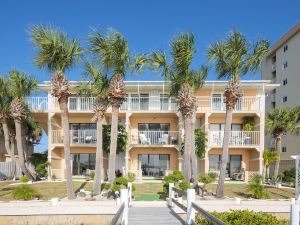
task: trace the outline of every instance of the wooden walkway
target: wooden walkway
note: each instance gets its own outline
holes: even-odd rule
[[[133,207],[129,208],[129,225],[180,225],[184,224],[184,221],[178,217],[175,213],[168,208],[166,206],[165,208],[159,207]]]

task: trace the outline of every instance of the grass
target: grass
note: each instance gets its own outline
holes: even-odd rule
[[[67,196],[66,186],[66,182],[44,182],[40,183],[32,184],[32,185],[37,191],[40,197],[38,198],[44,200],[48,200],[54,197],[56,197],[63,198]],[[8,185],[14,182],[8,181],[0,181],[0,201],[6,201],[13,200],[11,193],[15,186],[13,185]],[[74,191],[77,192],[82,188],[86,190],[91,191],[92,189],[92,183],[88,182],[78,182],[74,181],[73,183]]]
[[[230,197],[250,198],[251,196],[247,191],[247,184],[225,184],[225,186],[224,190],[225,196]],[[294,197],[294,189],[288,188],[281,188],[281,189],[273,187],[266,187],[267,191],[268,191],[270,196],[268,197],[271,199],[289,199],[293,197]],[[216,190],[217,185],[215,184],[209,184],[208,186],[207,184],[207,189],[211,190],[215,192]]]
[[[141,184],[135,184],[136,188],[136,189],[133,193],[134,196],[136,201],[153,201],[164,200],[166,196],[165,195],[163,192],[163,184],[161,183],[145,183]]]

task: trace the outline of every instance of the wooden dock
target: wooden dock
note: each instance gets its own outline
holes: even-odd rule
[[[165,208],[159,207],[133,207],[129,208],[129,225],[183,225],[184,221],[174,212],[168,208],[166,206]]]

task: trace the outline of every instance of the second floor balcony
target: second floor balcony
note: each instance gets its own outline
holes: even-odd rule
[[[259,146],[260,144],[260,131],[231,131],[230,134],[230,139],[229,146],[232,147],[246,147]],[[224,131],[210,131],[209,134],[209,147],[222,147],[223,143],[224,133]]]
[[[132,134],[131,137],[131,142],[129,142],[133,145],[147,145],[151,146],[156,145],[178,145],[178,141],[179,133],[178,131],[139,131],[135,134]]]
[[[178,109],[176,98],[173,97],[157,96],[144,97],[140,96],[137,97],[131,96],[125,98],[125,100],[121,106],[119,111],[150,111],[155,112],[159,111],[166,112],[176,112]],[[25,99],[30,109],[34,111],[59,111],[59,107],[58,103],[56,99],[51,97],[28,97]],[[197,101],[198,111],[226,111],[226,107],[223,96],[216,96],[203,96],[197,97]],[[79,112],[77,111],[86,112],[92,112],[95,99],[94,97],[69,97],[68,108],[70,112]],[[254,97],[249,97],[245,96],[245,97],[240,98],[236,104],[235,111],[243,112],[254,111],[260,111],[260,97],[252,96]]]
[[[90,129],[92,130],[70,130],[70,144],[73,145],[96,145],[97,139],[96,140],[97,131],[94,129]],[[63,134],[62,130],[53,130],[52,133],[51,144],[58,145],[63,144]]]

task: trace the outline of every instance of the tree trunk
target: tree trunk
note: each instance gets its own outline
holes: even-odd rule
[[[112,107],[112,113],[111,128],[111,132],[110,139],[111,137],[110,144],[109,162],[108,181],[112,183],[115,178],[115,164],[117,143],[118,125],[118,117],[119,107],[114,105]]]
[[[233,108],[231,109],[227,109],[226,112],[226,116],[223,141],[222,153],[220,169],[220,173],[217,188],[216,193],[216,197],[219,198],[223,198],[224,196],[224,186],[225,176],[228,159],[228,152],[230,139],[231,127],[232,122]]]
[[[24,151],[23,147],[22,134],[22,125],[20,121],[16,120],[15,121],[16,137],[17,146],[19,162],[19,165],[22,171],[30,180],[34,180],[34,178],[31,173],[27,170],[27,168],[25,164]]]
[[[95,195],[99,195],[101,192],[101,182],[103,166],[103,158],[102,139],[102,118],[98,118],[97,123],[97,143],[96,150],[95,169],[95,175],[94,180],[93,191]]]
[[[193,114],[191,128],[191,140],[192,138],[191,145],[191,156],[192,172],[192,176],[194,180],[194,184],[195,186],[198,182],[197,179],[198,175],[197,158],[196,152],[195,141],[195,129],[196,117],[196,113],[194,112]]]
[[[66,173],[66,177],[67,193],[68,199],[74,199],[75,197],[72,180],[72,171],[71,164],[70,145],[70,139],[69,124],[68,111],[67,100],[63,100],[59,102],[59,104],[61,112],[61,118],[63,134],[63,139],[65,158]]]
[[[15,161],[14,148],[12,148],[12,144],[14,144],[15,143],[10,144],[9,130],[8,126],[7,121],[5,118],[2,122],[3,131],[4,133],[5,146],[7,153],[11,156],[12,168],[12,172],[11,170],[12,177],[9,178],[15,180]]]
[[[276,178],[277,178],[279,171],[280,157],[281,151],[282,139],[281,135],[278,135],[276,138],[276,150],[278,154],[278,159],[275,163],[274,176]]]
[[[190,182],[191,176],[191,157],[192,139],[191,132],[192,122],[192,118],[190,117],[186,118],[184,118],[184,126],[185,130],[184,141],[184,154],[183,171],[184,177],[187,182]]]
[[[12,167],[13,180],[17,179],[16,178],[16,165],[15,150],[15,139],[14,137],[10,137],[10,141],[11,145],[10,144],[11,149],[11,153]]]
[[[265,182],[266,174],[266,167],[264,164],[262,172],[262,181]]]

